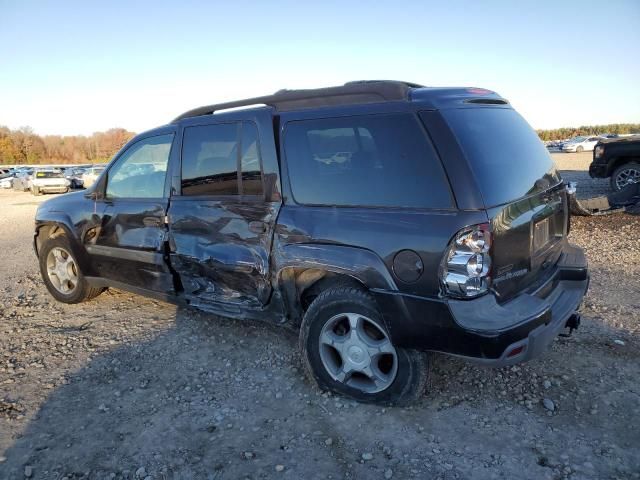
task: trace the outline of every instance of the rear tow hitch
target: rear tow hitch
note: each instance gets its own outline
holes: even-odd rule
[[[565,328],[569,328],[569,333],[560,333],[559,336],[564,337],[570,337],[573,331],[577,329],[578,329],[579,326],[581,322],[581,315],[578,313],[573,313],[569,318],[565,324]]]

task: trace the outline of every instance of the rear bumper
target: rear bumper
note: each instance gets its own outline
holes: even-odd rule
[[[589,173],[590,177],[595,178],[606,178],[608,175],[607,169],[607,165],[605,164],[596,164],[592,163],[589,167]]]
[[[494,295],[488,295],[472,300],[441,300],[378,292],[374,293],[383,313],[393,341],[398,346],[423,350],[439,351],[468,359],[476,363],[491,366],[504,366],[529,360],[541,354],[566,325],[579,306],[588,288],[589,280],[586,258],[582,250],[568,245],[553,272],[546,281],[502,304],[498,303]]]

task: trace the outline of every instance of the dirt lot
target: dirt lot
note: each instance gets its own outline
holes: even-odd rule
[[[571,240],[587,249],[592,273],[592,286],[582,308],[583,326],[570,338],[559,338],[544,357],[521,366],[497,370],[484,369],[439,355],[432,357],[433,380],[423,399],[413,407],[387,409],[355,403],[320,392],[302,376],[296,336],[267,325],[223,319],[113,290],[84,305],[69,306],[53,302],[40,280],[31,246],[33,214],[42,197],[2,190],[0,197],[0,342],[0,479],[44,478],[49,479],[191,478],[198,479],[276,478],[556,479],[640,479],[640,218],[624,214],[605,217],[574,218]],[[560,166],[585,184],[581,156],[562,155]],[[597,181],[586,184],[594,192],[606,191]]]

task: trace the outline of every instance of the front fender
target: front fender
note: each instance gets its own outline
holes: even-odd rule
[[[34,237],[33,244],[35,253],[39,258],[39,254],[44,238],[39,237],[41,232],[44,228],[61,229],[68,241],[73,254],[77,261],[82,272],[86,275],[92,275],[93,273],[88,252],[79,238],[77,230],[73,227],[73,223],[68,215],[62,212],[54,211],[43,212],[45,213],[38,212],[36,215]]]

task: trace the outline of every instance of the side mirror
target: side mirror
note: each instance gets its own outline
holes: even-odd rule
[[[105,197],[107,174],[105,173],[100,176],[97,180],[93,187],[90,192],[86,192],[85,196],[94,200],[103,200]]]
[[[104,196],[103,192],[98,190],[99,189],[95,189],[86,193],[85,192],[85,197],[94,200],[100,200],[104,198]]]

